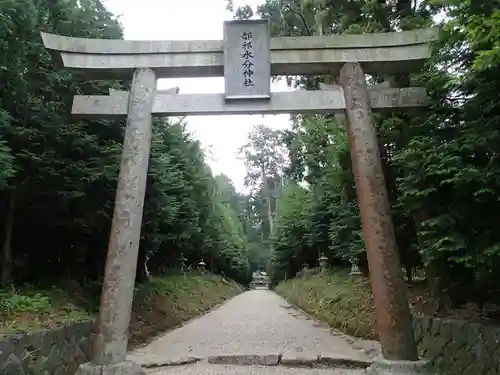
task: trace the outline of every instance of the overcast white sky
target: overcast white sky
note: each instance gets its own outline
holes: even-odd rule
[[[115,14],[119,15],[125,31],[125,38],[131,40],[215,40],[223,38],[223,21],[232,19],[232,15],[225,10],[226,0],[104,0],[105,5]],[[247,137],[253,125],[260,124],[266,124],[275,128],[284,128],[289,127],[288,115],[279,115],[275,116],[197,116],[188,118],[189,129],[202,144],[205,150],[211,150],[211,155],[207,153],[208,161],[214,174],[224,173],[232,179],[237,189],[241,191],[245,190],[243,183],[245,172],[244,163],[236,158],[236,152],[247,141]],[[222,93],[224,89],[224,83],[223,78],[197,78],[193,79],[171,79],[159,81],[159,88],[166,88],[176,86],[180,86],[180,93]],[[287,91],[286,83],[272,84],[272,91]],[[264,0],[245,0],[238,3],[247,3],[255,6],[264,2]]]

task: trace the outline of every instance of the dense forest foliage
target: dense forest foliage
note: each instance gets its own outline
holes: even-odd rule
[[[293,1],[265,0],[255,11],[247,6],[235,10],[235,18],[269,17],[273,36],[287,36],[398,31],[433,26],[441,28],[440,39],[434,44],[432,57],[422,71],[414,74],[369,77],[371,83],[389,81],[397,87],[422,86],[428,90],[431,106],[418,112],[397,111],[375,115],[381,155],[401,259],[410,279],[416,269],[424,270],[438,310],[470,301],[481,306],[498,298],[499,284],[494,277],[500,270],[500,231],[495,229],[500,190],[500,14],[498,1],[368,0],[297,0]],[[239,155],[246,163],[248,195],[238,193],[227,176],[212,176],[199,143],[190,135],[183,120],[155,119],[137,280],[142,281],[148,272],[157,273],[179,265],[183,256],[193,268],[202,258],[210,269],[245,283],[256,268],[265,268],[271,272],[275,282],[295,276],[305,264],[316,266],[321,253],[327,256],[331,264],[348,265],[350,257],[357,257],[366,273],[366,259],[345,128],[332,116],[294,115],[291,130],[282,132],[257,124]],[[107,93],[110,87],[126,89],[129,82],[84,81],[56,67],[43,47],[39,31],[90,38],[123,38],[121,25],[99,0],[44,1],[36,0],[0,0],[0,202],[1,284],[53,282],[60,279],[99,280],[103,273],[124,127],[123,121],[84,121],[70,117],[69,110],[74,93]],[[336,77],[285,77],[292,86],[316,90],[319,82],[335,82]]]
[[[42,1],[36,0],[1,0],[0,5],[0,202],[1,283],[52,283],[68,278],[82,282],[99,280],[103,276],[125,121],[84,121],[70,117],[70,111],[73,94],[106,94],[110,88],[127,88],[128,82],[85,81],[56,68],[40,37],[40,31],[78,37],[119,39],[123,37],[121,25],[99,0]],[[138,267],[138,281],[143,280],[148,271],[153,274],[180,265],[182,257],[194,269],[203,258],[209,269],[242,282],[248,281],[251,270],[259,266],[259,248],[248,246],[247,238],[256,237],[248,199],[236,192],[230,180],[224,175],[213,178],[200,146],[187,131],[183,120],[155,119]]]
[[[371,83],[389,81],[394,87],[421,86],[427,88],[431,102],[427,109],[410,113],[402,111],[376,115],[375,119],[386,183],[389,194],[400,257],[410,279],[416,269],[425,270],[431,294],[436,302],[436,310],[471,302],[483,307],[486,302],[498,302],[500,285],[496,276],[500,271],[500,233],[496,227],[500,203],[500,99],[500,3],[496,1],[435,1],[309,0],[282,1],[268,0],[254,12],[248,5],[235,10],[235,18],[263,17],[271,19],[271,28],[273,36],[329,35],[355,33],[400,31],[432,26],[440,28],[440,38],[433,46],[432,57],[423,71],[414,74],[368,77]],[[261,129],[259,137],[270,138],[286,150],[286,159],[274,151],[267,156],[277,165],[270,168],[261,190],[269,199],[271,237],[268,245],[272,251],[272,270],[275,281],[294,276],[306,264],[314,266],[323,252],[332,264],[348,264],[348,258],[357,257],[366,272],[366,259],[345,128],[336,122],[333,116],[301,116],[294,117],[292,130],[275,135]],[[335,82],[336,77],[287,77],[289,85],[315,90],[319,82]],[[274,186],[283,186],[277,192]]]

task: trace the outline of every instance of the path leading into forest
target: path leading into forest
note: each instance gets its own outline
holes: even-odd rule
[[[369,355],[357,345],[353,345],[353,341],[304,315],[272,291],[262,289],[245,292],[235,297],[216,309],[158,338],[146,346],[136,349],[129,354],[129,359],[150,368],[151,374],[193,374],[232,373],[236,375],[245,371],[245,367],[234,366],[254,364],[252,374],[295,374],[295,369],[284,366],[262,367],[257,365],[288,365],[292,367],[309,363],[334,367],[362,367],[370,362]],[[326,369],[317,368],[309,370],[311,375],[322,374]],[[340,369],[338,374],[357,374],[360,370],[346,370]],[[168,364],[189,362],[189,364],[177,366],[166,366]],[[329,374],[337,374],[329,368]]]

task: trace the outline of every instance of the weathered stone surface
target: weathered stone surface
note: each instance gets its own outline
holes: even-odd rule
[[[92,323],[80,323],[71,325],[52,331],[40,331],[29,334],[21,334],[5,335],[0,338],[0,375],[13,375],[74,375],[79,365],[90,360],[90,338],[92,334]],[[82,346],[88,351],[88,355],[83,351]]]
[[[54,343],[54,336],[52,332],[50,331],[43,331],[39,333],[40,337],[40,347],[41,355],[45,356],[49,356],[48,355]]]
[[[345,356],[337,354],[322,354],[319,358],[318,363],[325,366],[332,367],[357,368],[367,368],[372,364],[372,360],[368,360],[363,358],[358,358]]]
[[[127,361],[116,364],[110,365],[97,365],[90,363],[86,363],[80,366],[76,374],[77,375],[145,375],[147,374],[143,368],[134,362]]]
[[[420,69],[424,60],[430,56],[429,42],[437,38],[437,29],[423,29],[402,32],[353,35],[318,36],[276,38],[270,38],[271,59],[271,71],[273,75],[293,75],[336,74],[345,62],[359,61],[367,74],[390,74],[412,71]],[[72,69],[84,69],[89,78],[120,75],[130,79],[135,68],[153,68],[158,73],[158,78],[224,76],[224,50],[223,41],[136,41],[81,39],[42,33],[43,42],[47,49],[54,51],[64,67]]]
[[[25,372],[29,372],[30,370],[33,366],[36,358],[39,353],[35,350],[36,351],[31,351],[25,350],[23,354],[20,358],[23,369]]]
[[[125,135],[123,145],[110,234],[104,280],[102,288],[99,316],[100,331],[95,340],[95,354],[92,360],[101,365],[119,363],[125,360],[127,349],[128,335],[134,288],[134,284],[141,232],[141,228],[152,134],[152,119],[151,112],[153,105],[157,83],[156,73],[152,68],[138,69],[134,72],[129,100],[129,111],[125,129]]]
[[[44,372],[48,372],[44,367],[46,357],[42,356],[39,356],[35,361],[34,366],[33,364],[32,371],[33,371],[35,375],[40,375],[46,373]]]
[[[129,95],[129,91],[119,90],[114,89],[110,88],[109,91],[109,96],[112,96],[124,98],[128,101]],[[166,89],[156,90],[156,94],[179,94],[180,90],[180,87],[174,87],[172,88]]]
[[[413,319],[413,331],[414,333],[415,341],[417,344],[421,342],[422,338],[422,328],[418,320],[417,319]]]
[[[85,338],[81,338],[79,342],[79,346],[82,352],[86,358],[90,358],[92,354],[92,342],[90,337],[83,337]]]
[[[240,114],[264,114],[326,112],[338,111],[345,108],[345,103],[342,94],[338,92],[301,91],[294,91],[290,92],[278,92],[271,94],[271,101],[231,102],[226,102],[223,94],[156,94],[152,111],[153,115],[159,116],[163,115],[172,116],[199,115]],[[90,118],[94,117],[105,118],[123,117],[127,115],[128,109],[128,103],[126,97],[114,95],[110,96],[76,95],[73,101],[72,114],[76,116]]]
[[[57,368],[63,365],[62,356],[61,350],[56,346],[52,346],[46,359],[44,363],[43,368],[48,370],[53,368]]]
[[[430,375],[434,373],[431,367],[430,362],[422,360],[420,361],[390,361],[382,359],[376,359],[370,367],[366,371],[366,375]]]
[[[178,366],[192,364],[202,360],[202,358],[196,357],[188,357],[184,358],[180,358],[175,360],[161,361],[154,361],[142,363],[140,363],[141,366],[145,368],[155,368],[159,367]]]
[[[87,357],[79,347],[77,347],[74,354],[74,360],[78,365],[82,364],[86,362],[90,359],[90,356]]]
[[[152,111],[153,115],[162,116],[182,116],[236,114],[269,114],[292,113],[324,113],[339,112],[346,108],[342,89],[338,90],[310,91],[305,90],[271,93],[271,101],[247,101],[243,102],[226,101],[223,94],[182,94],[157,93],[155,97]],[[126,95],[118,95],[114,94],[109,96],[101,95],[78,95],[74,97],[72,111],[73,115],[83,117],[113,118],[126,116],[128,111],[128,100]],[[380,89],[373,89],[369,92],[372,109],[376,111],[391,108],[404,108],[425,106],[427,101],[425,89],[416,87],[408,88]]]
[[[70,373],[70,371],[66,366],[62,365],[62,366],[57,368],[54,372],[54,375],[66,375]],[[73,373],[75,371],[76,369],[73,369]]]
[[[271,92],[270,82],[271,78],[269,20],[244,20],[228,21],[224,22],[224,68],[225,98],[234,100],[246,98],[261,99],[269,99]]]
[[[230,355],[208,356],[208,363],[213,364],[223,364],[246,365],[254,365],[271,366],[275,366],[279,364],[280,360],[280,354],[254,355],[240,355],[236,354],[234,355]]]
[[[6,338],[2,341],[0,341],[0,365],[6,361],[10,354],[14,351],[15,347],[13,343],[7,338]]]
[[[51,338],[54,343],[60,343],[64,342],[67,338],[66,331],[67,327],[61,327],[61,328],[53,330],[54,331],[40,331],[38,332],[39,340],[41,340],[43,335],[47,334],[48,333],[50,334],[52,338]]]
[[[83,337],[87,337],[91,332],[92,327],[90,324],[86,323],[75,323],[75,324],[65,327],[66,337],[67,340],[73,340],[77,341],[81,338]]]
[[[67,341],[63,347],[61,349],[61,358],[62,360],[66,365],[70,363],[74,362],[74,356],[78,347],[78,346],[74,340],[74,339]]]
[[[73,53],[104,54],[157,54],[168,53],[177,54],[185,52],[200,53],[223,52],[223,40],[198,40],[142,41],[98,39],[84,39],[44,33],[40,33],[45,46],[49,50]],[[358,35],[348,34],[329,36],[271,38],[271,50],[298,50],[344,48],[361,48],[390,47],[402,45],[426,44],[437,38],[437,30],[428,28],[394,33],[375,33]]]
[[[30,335],[20,334],[16,334],[11,337],[11,342],[14,347],[13,353],[19,358],[23,358],[24,354],[27,349],[29,350],[35,348],[40,345],[40,341],[41,335],[36,333]]]
[[[304,353],[283,353],[280,361],[280,365],[294,367],[300,366],[304,366],[311,367],[318,363],[319,355],[311,353],[310,354]]]
[[[500,369],[498,365],[500,361],[500,328],[484,326],[456,320],[450,320],[418,316],[414,316],[413,327],[415,338],[419,348],[420,355],[429,359],[435,372],[445,375],[465,374],[488,375],[500,375]]]
[[[323,368],[321,367],[312,368],[275,366],[249,366],[227,365],[219,365],[209,364],[205,362],[199,362],[190,366],[172,367],[166,367],[150,373],[152,375],[363,375],[365,370]]]
[[[63,372],[59,375],[75,374],[78,370],[81,364],[80,364],[76,362],[73,362],[65,366],[64,370],[61,370],[64,368],[62,367],[57,370],[59,370]]]
[[[11,354],[0,368],[0,374],[5,375],[25,375],[25,373],[19,360],[14,354]]]

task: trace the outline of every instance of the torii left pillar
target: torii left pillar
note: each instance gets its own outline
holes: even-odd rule
[[[94,346],[94,354],[91,362],[81,365],[76,375],[144,375],[144,371],[137,363],[126,361],[128,338],[128,329],[130,321],[141,229],[152,131],[152,112],[157,82],[155,71],[148,68],[135,69],[129,97],[128,113],[115,201],[114,210],[106,262],[105,275],[101,298],[97,337]]]

